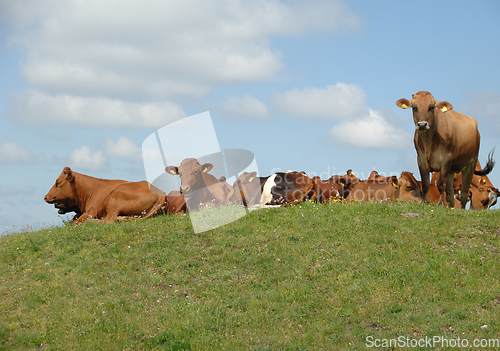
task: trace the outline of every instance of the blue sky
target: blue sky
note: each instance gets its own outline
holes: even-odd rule
[[[364,179],[374,169],[380,173],[393,174],[411,170],[419,179],[412,139],[414,127],[410,111],[399,109],[394,102],[420,90],[430,91],[438,101],[450,101],[455,110],[476,117],[482,138],[479,159],[484,164],[488,152],[497,145],[500,133],[498,113],[500,109],[500,40],[500,4],[493,0],[441,2],[369,1],[188,0],[184,1],[14,1],[0,0],[0,233],[30,226],[58,225],[62,219],[52,205],[44,203],[43,198],[65,166],[70,166],[74,171],[102,178],[136,181],[146,179],[141,154],[142,143],[152,132],[182,118],[210,110],[220,147],[246,149],[254,152],[261,175],[268,175],[274,170],[301,170],[326,177],[351,169]],[[489,177],[495,186],[500,186],[500,171],[496,167]],[[172,151],[184,147],[171,143]],[[192,145],[200,140],[184,140]]]

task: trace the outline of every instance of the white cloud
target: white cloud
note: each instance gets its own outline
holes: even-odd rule
[[[327,119],[346,119],[357,118],[366,113],[366,97],[362,88],[354,84],[348,84],[340,82],[334,85],[329,85],[325,88],[307,87],[302,90],[297,89],[275,94],[271,96],[271,105],[276,109],[284,113],[294,116],[306,118]]]
[[[99,170],[105,168],[106,159],[104,155],[101,151],[92,152],[88,146],[83,146],[71,151],[69,155],[71,166],[72,167],[85,170]]]
[[[134,162],[140,162],[142,159],[142,151],[133,141],[128,138],[124,137],[120,137],[115,143],[112,139],[107,139],[106,153],[110,156],[113,157],[125,158]]]
[[[7,39],[10,43],[25,50],[27,55],[20,64],[21,72],[31,89],[11,96],[10,116],[13,120],[44,123],[48,122],[100,126],[159,127],[185,116],[184,110],[170,101],[191,101],[207,95],[213,86],[273,80],[285,70],[281,53],[271,48],[269,37],[293,35],[316,32],[330,32],[359,29],[360,20],[339,0],[317,0],[313,4],[303,1],[255,0],[193,0],[177,1],[133,0],[45,1],[43,5],[35,0],[0,1],[0,20],[11,25],[13,30]],[[262,107],[254,112],[262,114]]]
[[[16,143],[10,142],[7,142],[0,144],[0,162],[30,162],[35,160],[35,156],[31,151],[24,147]]]
[[[25,48],[28,54],[21,67],[26,80],[34,87],[53,95],[63,93],[73,95],[127,98],[134,96],[165,98],[174,95],[198,96],[207,92],[209,85],[259,81],[275,78],[284,68],[280,53],[271,49],[268,39],[269,35],[291,35],[320,31],[357,30],[360,20],[340,0],[319,0],[314,2],[266,0],[247,1],[241,0],[199,0],[167,1],[143,0],[48,1],[42,6],[36,0],[1,1],[0,10],[2,20],[13,25],[16,31],[10,38],[11,42]]]
[[[279,112],[302,118],[339,121],[339,124],[335,125],[329,130],[330,138],[335,143],[352,145],[360,147],[386,149],[402,147],[410,144],[411,136],[402,130],[396,128],[393,124],[399,122],[390,114],[386,117],[379,111],[375,111],[367,106],[365,92],[360,86],[340,82],[334,85],[329,85],[324,88],[308,87],[301,90],[297,89],[271,95],[271,106]]]
[[[168,102],[139,104],[104,98],[85,98],[69,95],[60,95],[52,96],[36,90],[29,90],[11,95],[12,108],[8,112],[10,118],[33,124],[55,123],[60,124],[73,124],[91,126],[158,128],[186,116],[186,114],[180,106]]]
[[[221,106],[223,111],[224,116],[228,119],[232,120],[241,119],[260,119],[260,120],[268,118],[268,109],[267,105],[262,102],[254,96],[246,95],[240,97],[232,96],[221,102]]]
[[[332,127],[329,131],[335,143],[342,144],[348,144],[361,147],[385,149],[392,148],[401,148],[411,144],[412,136],[402,130],[394,128],[380,113],[368,108],[368,114],[362,118],[346,121],[338,125]]]

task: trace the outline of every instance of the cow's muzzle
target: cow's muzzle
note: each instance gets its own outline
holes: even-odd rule
[[[189,198],[191,194],[191,189],[188,185],[187,187],[181,187],[180,192],[185,198]]]
[[[50,197],[50,199],[47,195],[44,197],[44,201],[48,203],[48,204],[52,204],[55,203],[56,200],[55,197]]]
[[[416,127],[419,131],[425,131],[429,129],[430,129],[429,123],[426,121],[422,122],[417,122]]]
[[[496,204],[499,193],[498,189],[490,189],[488,199],[488,203],[486,207],[488,209],[492,206]]]

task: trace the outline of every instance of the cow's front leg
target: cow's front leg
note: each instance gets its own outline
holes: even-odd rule
[[[80,224],[87,220],[90,220],[95,219],[96,215],[96,213],[92,208],[85,212],[74,221],[73,224],[74,225]]]
[[[75,225],[81,224],[82,223],[87,220],[93,218],[86,212],[81,215],[75,220],[74,220],[72,224]]]
[[[427,203],[429,202],[427,198],[429,192],[430,186],[429,171],[419,166],[419,170],[421,178],[422,194],[422,203]]]
[[[448,177],[448,175],[450,172],[451,165],[451,161],[449,160],[443,164],[440,170],[440,173],[438,178],[436,182],[436,185],[440,195],[439,200],[439,205],[445,205],[445,191],[448,187],[448,185],[445,189],[445,181]],[[446,191],[446,198],[450,206],[454,206],[454,200],[450,201],[449,195],[448,191]],[[453,189],[453,172],[451,175],[451,190],[452,188]],[[453,194],[453,190],[452,191],[452,195]]]

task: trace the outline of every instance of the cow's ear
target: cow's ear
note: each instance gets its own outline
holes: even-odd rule
[[[178,173],[178,168],[175,166],[167,166],[165,169],[166,172],[173,175],[177,175],[179,172]]]
[[[442,111],[442,112],[446,112],[452,110],[453,110],[453,106],[448,102],[447,101],[444,101],[436,103],[436,108]]]
[[[391,182],[392,186],[394,186],[396,189],[398,185],[398,180],[396,176],[392,176],[391,178]]]
[[[73,182],[74,176],[73,178],[72,169],[71,171],[70,167],[65,167],[63,170],[63,172],[66,176],[67,180],[71,182],[72,180]]]
[[[210,163],[206,163],[202,165],[202,173],[205,173],[209,171],[213,168],[213,165]]]
[[[256,178],[257,172],[254,171],[254,172],[249,173],[248,183],[249,182],[251,182]]]
[[[401,99],[399,99],[396,103],[396,105],[403,109],[407,109],[407,108],[411,107],[411,102],[404,98]]]

